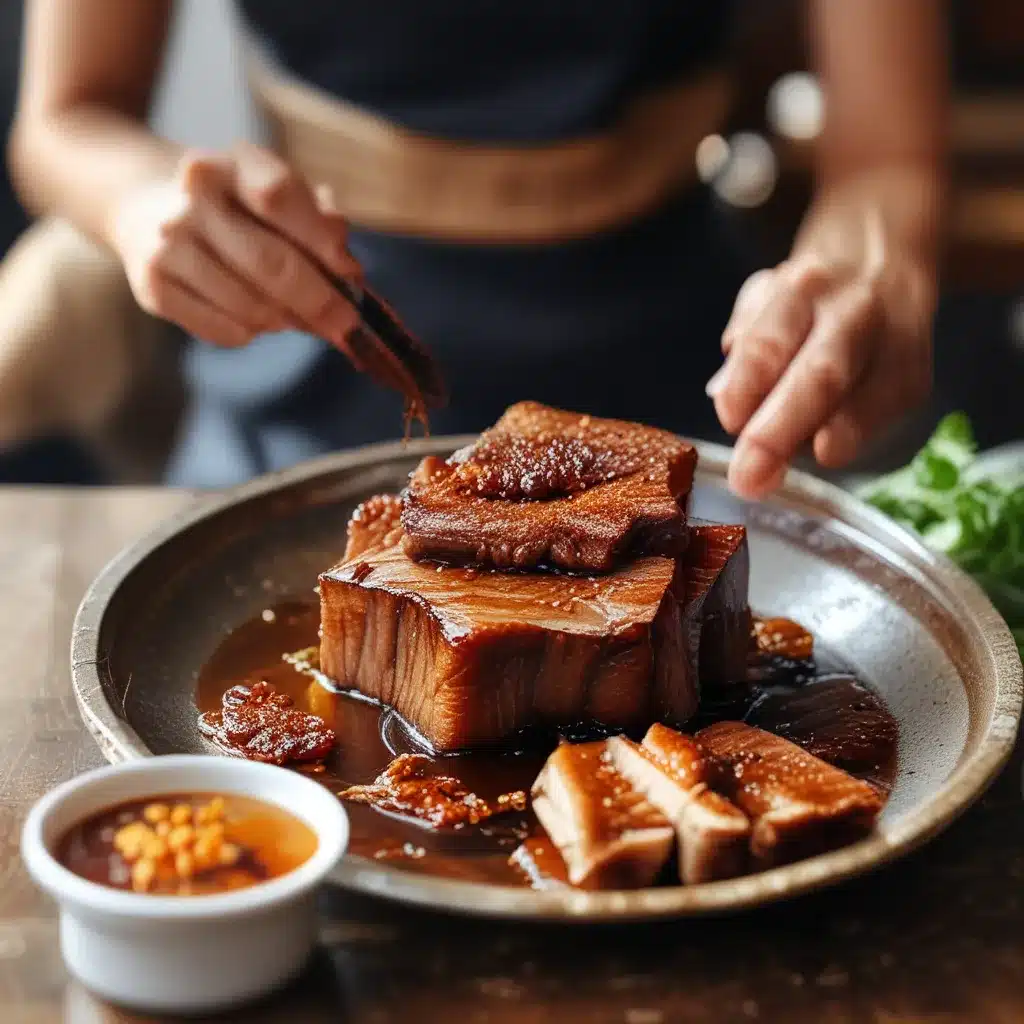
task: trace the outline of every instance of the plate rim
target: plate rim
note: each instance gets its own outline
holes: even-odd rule
[[[994,681],[992,712],[973,750],[959,762],[931,799],[879,832],[842,849],[770,870],[703,885],[622,892],[539,891],[426,876],[354,857],[345,857],[330,878],[343,888],[437,911],[487,917],[570,923],[644,920],[738,911],[815,891],[845,881],[912,852],[943,830],[978,800],[1002,769],[1014,749],[1024,698],[1024,671],[1011,631],[978,585],[944,556],[927,549],[920,539],[851,494],[808,473],[791,469],[768,505],[811,504],[816,515],[851,528],[881,547],[886,559],[943,598],[961,606],[992,668],[983,676]],[[155,756],[106,698],[99,669],[99,643],[104,617],[120,586],[151,554],[183,532],[240,504],[332,474],[432,454],[445,454],[472,441],[472,434],[373,444],[326,455],[209,495],[201,495],[114,556],[92,581],[77,609],[71,636],[71,681],[81,716],[108,762]],[[723,480],[732,449],[711,442],[692,441],[699,451],[698,475]]]

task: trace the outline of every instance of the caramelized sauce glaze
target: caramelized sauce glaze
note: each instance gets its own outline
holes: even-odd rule
[[[457,464],[455,474],[461,484],[472,494],[491,499],[520,500],[541,500],[570,495],[639,469],[638,460],[607,449],[597,451],[578,437],[546,437],[534,438],[499,435],[479,442],[466,460]]]
[[[277,605],[227,635],[199,674],[196,699],[200,711],[217,711],[228,688],[264,681],[294,700],[296,709],[318,715],[336,734],[336,743],[315,778],[335,791],[373,784],[398,754],[428,754],[418,766],[433,776],[453,777],[484,803],[497,806],[499,796],[518,790],[528,791],[558,738],[549,734],[524,733],[509,751],[476,751],[438,756],[426,751],[414,732],[392,711],[355,694],[334,691],[316,668],[320,607],[296,602]],[[810,657],[791,657],[786,654],[810,655],[802,628],[793,623],[794,647],[768,653],[752,644],[749,686],[736,687],[737,696],[716,706],[703,704],[698,718],[687,727],[690,732],[717,720],[749,718],[751,723],[784,736],[826,760],[833,761],[887,793],[895,776],[897,725],[879,697],[851,675],[821,670]],[[371,806],[349,803],[352,854],[388,861],[404,870],[466,880],[506,885],[530,885],[527,875],[508,862],[521,841],[543,836],[531,810],[510,812],[453,830],[433,830],[416,821],[377,812]],[[576,742],[594,738],[601,732],[585,723],[562,733]],[[785,631],[774,619],[772,633]],[[300,658],[283,657],[289,652],[303,652]]]

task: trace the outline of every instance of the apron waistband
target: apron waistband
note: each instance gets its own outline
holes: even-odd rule
[[[498,243],[547,243],[585,236],[625,223],[650,210],[696,179],[695,151],[702,138],[721,129],[729,110],[730,78],[721,68],[636,99],[605,133],[555,143],[495,145],[435,137],[413,132],[291,77],[265,63],[250,62],[249,76],[254,95],[270,124],[276,147],[311,183],[330,187],[336,208],[355,225],[372,230],[459,242]]]

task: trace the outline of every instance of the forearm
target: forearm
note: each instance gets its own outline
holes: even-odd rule
[[[948,84],[943,3],[939,0],[856,0],[813,0],[810,6],[810,39],[825,94],[825,126],[816,148],[817,193],[795,245],[799,253],[811,248],[833,255],[862,256],[858,242],[872,232],[916,259],[935,262],[940,244],[946,186]]]
[[[153,134],[142,121],[97,105],[80,105],[51,114],[36,113],[18,120],[8,147],[13,181],[25,205],[36,214],[55,214],[66,218],[97,239],[110,244],[111,227],[119,200],[137,188],[169,176],[180,158],[181,148]]]
[[[171,0],[25,0],[24,41],[17,114],[7,150],[13,181],[27,207],[35,212],[62,215],[102,242],[109,242],[112,217],[120,198],[170,172],[179,157],[174,147],[152,135],[145,124],[153,86],[160,65],[171,11]]]

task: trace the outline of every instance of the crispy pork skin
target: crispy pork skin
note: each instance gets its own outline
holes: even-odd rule
[[[698,654],[700,683],[710,695],[724,688],[744,683],[751,640],[751,615],[748,603],[749,571],[749,554],[745,527],[691,520],[688,548],[684,556],[686,594],[684,607],[687,620],[690,646]]]
[[[366,500],[354,510],[347,529],[347,542],[343,562],[351,561],[365,553],[378,551],[395,546],[401,541],[402,529],[400,520],[401,510],[401,501],[397,495],[381,494]]]
[[[349,528],[349,559],[321,575],[321,670],[338,684],[395,707],[438,751],[496,744],[527,726],[560,726],[592,720],[616,729],[640,729],[656,719],[683,723],[696,711],[697,695],[673,581],[678,566],[671,558],[643,557],[608,575],[591,579],[552,574],[506,573],[412,561],[404,553],[393,522],[395,503],[376,497],[356,511]]]
[[[633,556],[677,554],[687,546],[686,505],[696,463],[696,449],[671,433],[637,424],[566,412],[528,401],[511,406],[492,429],[485,431],[477,442],[446,460],[426,457],[414,473],[403,496],[404,547],[412,558],[501,568],[530,569],[544,564],[579,572],[606,572]]]
[[[668,818],[676,832],[680,879],[687,885],[732,877],[743,873],[747,866],[750,826],[747,816],[726,798],[710,788],[717,766],[691,737],[657,723],[649,729],[642,746],[623,736],[608,739],[608,750],[614,765],[628,781]]]
[[[431,759],[422,754],[404,753],[395,758],[372,783],[352,786],[337,794],[341,800],[368,805],[382,812],[406,817],[436,829],[455,828],[478,824],[496,814],[525,810],[526,794],[521,791],[502,795],[493,806],[476,795],[458,778],[431,772]]]
[[[321,717],[297,709],[292,698],[286,694],[279,693],[265,681],[257,681],[252,686],[234,685],[222,696],[222,710],[201,713],[198,723],[200,732],[226,752],[252,760],[279,765],[320,761],[327,756],[335,743],[335,734]]]
[[[532,786],[532,807],[548,835],[563,857],[569,883],[582,888],[609,889],[641,888],[652,884],[671,854],[675,834],[669,820],[629,783],[615,768],[605,742],[577,744],[562,743],[551,755]]]
[[[883,806],[883,799],[872,786],[823,761],[785,739],[741,722],[719,722],[696,733],[698,744],[728,767],[722,789],[752,820],[751,852],[756,863],[762,866],[776,865],[843,846],[868,833]]]

